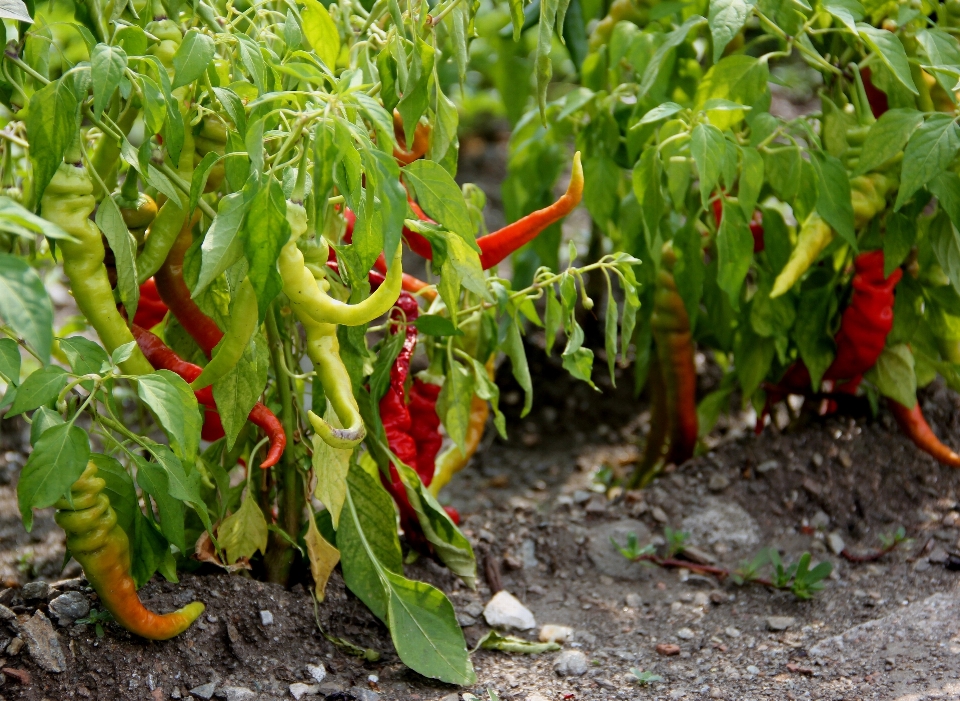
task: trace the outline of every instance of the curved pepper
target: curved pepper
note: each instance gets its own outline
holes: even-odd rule
[[[256,294],[249,277],[245,277],[238,289],[230,311],[231,323],[209,363],[204,367],[202,372],[191,384],[192,389],[199,390],[212,385],[236,367],[258,326],[258,314]]]
[[[434,477],[429,486],[435,497],[439,492],[452,478],[455,474],[464,469],[478,449],[483,436],[490,411],[488,402],[480,397],[474,396],[471,401],[468,424],[465,443],[466,453],[462,453],[456,445],[452,446],[437,458]]]
[[[418,122],[415,128],[413,144],[408,151],[407,148],[402,118],[398,110],[394,110],[393,117],[394,131],[398,146],[394,148],[393,155],[396,161],[403,166],[408,165],[423,156],[429,147],[431,129],[428,125]]]
[[[160,297],[154,279],[152,277],[140,286],[140,298],[136,313],[134,317],[133,323],[147,329],[153,328],[163,320],[168,310],[167,306]]]
[[[134,580],[130,575],[131,557],[128,537],[117,522],[117,517],[104,490],[106,482],[97,476],[97,468],[91,461],[81,476],[71,488],[71,499],[62,499],[56,503],[55,521],[66,532],[66,548],[80,564],[88,580],[98,595],[103,605],[120,625],[132,633],[151,640],[167,640],[185,631],[205,610],[204,604],[195,601],[177,611],[162,615],[147,610],[138,597]]]
[[[918,402],[911,408],[905,406],[889,398],[887,398],[888,405],[902,432],[919,448],[930,455],[943,464],[956,468],[960,468],[960,456],[947,446],[942,443],[933,432],[923,415]]]
[[[165,369],[175,373],[188,382],[194,381],[202,372],[200,367],[182,359],[157,336],[134,324],[132,331],[141,350],[152,365],[157,369]],[[247,417],[252,423],[262,429],[270,441],[270,446],[261,467],[265,469],[277,464],[285,449],[286,438],[282,425],[275,415],[261,402],[257,402]],[[205,440],[216,440],[224,435],[217,410],[211,387],[195,391],[198,402],[205,407],[206,418],[211,418],[211,413],[216,417],[210,428],[204,427],[211,437],[203,436]],[[220,424],[220,428],[217,432],[216,424]]]
[[[399,297],[402,277],[401,248],[397,247],[393,262],[383,284],[366,299],[359,303],[352,305],[333,299],[322,289],[306,265],[296,242],[307,230],[306,210],[299,203],[287,201],[287,219],[291,229],[291,237],[281,250],[278,265],[284,292],[290,301],[291,308],[306,332],[307,350],[327,397],[344,428],[334,428],[311,411],[308,417],[317,434],[332,447],[348,449],[362,442],[365,431],[347,371],[339,355],[339,344],[336,333],[336,324],[362,325],[386,313]]]
[[[814,211],[807,218],[804,222],[799,233],[797,245],[792,251],[786,264],[777,277],[770,293],[771,299],[782,295],[791,289],[816,260],[822,251],[830,244],[834,237],[834,233],[830,226]]]
[[[94,328],[109,353],[134,340],[115,304],[112,289],[104,263],[105,251],[100,230],[89,218],[95,207],[92,184],[84,167],[69,163],[62,163],[42,196],[40,213],[43,218],[57,225],[72,236],[75,240],[62,239],[58,243],[63,259],[63,267],[79,309]],[[120,365],[124,372],[133,375],[152,373],[152,368],[138,348]]]

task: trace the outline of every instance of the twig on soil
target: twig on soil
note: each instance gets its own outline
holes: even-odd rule
[[[884,548],[871,552],[859,555],[852,553],[847,549],[842,550],[840,554],[844,559],[852,563],[864,563],[877,561],[897,548],[900,542],[894,542]]]
[[[648,554],[633,558],[634,562],[645,561],[664,568],[684,568],[697,573],[712,575],[722,582],[732,574],[731,570],[715,566],[699,564],[691,561],[672,558],[663,558],[652,554]],[[769,579],[761,578],[753,578],[748,581],[776,589],[781,588]]]

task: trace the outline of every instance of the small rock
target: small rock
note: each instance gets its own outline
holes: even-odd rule
[[[673,644],[661,643],[656,645],[655,649],[657,653],[666,656],[675,656],[680,654],[680,649],[679,645]]]
[[[245,687],[236,687],[233,686],[222,689],[221,694],[227,701],[254,701],[257,696],[257,692]]]
[[[314,696],[320,694],[320,686],[315,684],[313,685],[298,682],[290,685],[289,690],[293,697],[298,700],[305,696]]]
[[[717,563],[717,558],[704,550],[692,545],[684,545],[683,552],[684,558],[699,564],[712,565]],[[707,579],[708,582],[712,580]]]
[[[547,642],[564,643],[572,640],[574,632],[571,627],[551,624],[548,624],[541,627],[538,638],[542,642]]]
[[[50,612],[56,617],[57,621],[60,626],[68,626],[73,624],[76,620],[87,616],[90,610],[90,605],[86,597],[81,593],[77,591],[68,591],[63,594],[53,599],[49,605]]]
[[[766,623],[769,630],[774,631],[783,631],[793,627],[796,623],[796,618],[784,616],[771,616],[766,618]]]
[[[816,452],[811,456],[811,461],[816,468],[822,466],[824,459],[820,453]]]
[[[561,676],[581,676],[587,672],[588,666],[588,662],[585,654],[579,650],[565,650],[559,654],[554,663],[554,669],[557,674]]]
[[[582,504],[590,500],[594,493],[584,490],[576,490],[573,495],[573,499],[574,503],[578,504]]]
[[[607,508],[607,500],[605,496],[601,495],[594,495],[587,503],[584,508],[587,514],[601,514],[605,512]]]
[[[51,623],[39,609],[33,616],[20,624],[20,632],[31,656],[38,665],[47,671],[55,673],[61,673],[66,671],[66,659],[60,645],[59,638]]]
[[[941,546],[937,545],[926,559],[933,564],[945,564],[949,558],[948,552]]]
[[[0,620],[5,621],[12,621],[16,619],[16,613],[4,605],[0,604]],[[11,590],[5,590],[8,591],[13,591]]]
[[[50,594],[50,586],[46,581],[38,580],[39,581],[30,582],[24,585],[21,590],[21,596],[24,600],[29,601],[45,599]]]
[[[189,692],[192,696],[209,701],[215,694],[217,686],[217,682],[209,682],[189,690]]]
[[[845,548],[845,543],[839,533],[835,531],[827,536],[827,544],[831,552],[838,556]]]
[[[465,613],[474,618],[479,618],[483,614],[484,606],[480,603],[476,601],[472,601],[464,607]]]
[[[540,564],[536,556],[536,543],[531,539],[526,539],[521,544],[521,553],[522,567],[525,569],[535,569]]]
[[[273,625],[274,621],[274,617],[271,611],[267,610],[263,610],[259,612],[262,625],[266,626]]]
[[[638,594],[634,593],[630,593],[625,597],[625,602],[628,607],[635,608],[640,608],[642,605],[642,598]]]
[[[15,656],[19,654],[23,648],[25,644],[23,640],[18,637],[14,637],[9,643],[6,648],[5,652],[11,656]]]
[[[0,605],[6,605],[11,603],[16,594],[16,589],[12,588],[7,588],[0,590]]]
[[[528,630],[536,627],[535,619],[532,613],[518,600],[506,590],[501,590],[488,603],[484,609],[483,614],[488,624],[493,627],[510,627],[522,630]]]
[[[333,696],[336,694],[343,692],[343,687],[339,684],[335,682],[326,682],[323,684],[319,685],[319,693],[325,696]]]
[[[741,632],[737,628],[732,626],[729,626],[724,629],[724,634],[731,638],[738,638],[741,636]]]
[[[747,672],[752,675],[758,675],[760,671],[759,668],[753,665],[748,665],[746,669]]]
[[[715,590],[709,593],[709,598],[712,603],[718,605],[725,603],[729,600],[727,595],[723,591]]]
[[[849,453],[845,450],[840,450],[838,456],[839,460],[844,467],[849,469],[853,465],[852,459]]]
[[[778,461],[774,460],[769,460],[762,462],[755,468],[757,472],[763,474],[771,471],[777,469],[779,465]]]
[[[684,640],[690,640],[696,637],[696,633],[690,628],[685,627],[678,630],[676,634],[680,638]]]
[[[327,673],[325,667],[322,663],[318,663],[315,665],[308,664],[306,668],[311,677],[319,684],[325,680]]]
[[[651,514],[654,519],[660,523],[667,523],[670,519],[660,506],[654,506],[651,510]]]
[[[379,694],[371,690],[360,687],[353,687],[348,691],[359,701],[379,701],[381,697]]]
[[[722,544],[730,546],[750,546],[759,543],[759,528],[752,516],[736,503],[723,501],[711,496],[702,507],[683,520],[681,529],[690,533],[690,539],[694,545],[709,545]]]
[[[714,473],[710,478],[708,482],[708,489],[713,492],[721,492],[730,486],[730,479],[725,475],[721,473]]]
[[[535,692],[527,695],[523,701],[550,701],[546,697],[539,693]]]
[[[831,518],[824,511],[820,510],[813,517],[810,521],[810,525],[817,529],[822,530],[827,528],[831,522]]]
[[[439,701],[460,701],[460,697],[459,693],[455,692],[442,697]],[[472,697],[475,698],[477,697]]]

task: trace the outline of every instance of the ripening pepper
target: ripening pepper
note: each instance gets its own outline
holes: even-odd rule
[[[775,280],[770,297],[775,298],[786,293],[801,279],[804,274],[817,259],[822,251],[830,244],[834,237],[834,233],[830,226],[814,211],[807,218],[804,222],[799,233],[796,247],[792,250],[788,261]]]
[[[418,122],[415,128],[413,144],[408,150],[402,118],[398,110],[394,110],[393,119],[395,137],[398,144],[393,151],[394,159],[402,166],[406,166],[423,156],[429,148],[431,129],[429,125]]]

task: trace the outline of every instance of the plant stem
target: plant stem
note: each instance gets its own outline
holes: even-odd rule
[[[304,499],[303,489],[292,450],[294,435],[296,427],[292,392],[288,374],[284,372],[286,365],[284,361],[284,342],[280,335],[276,317],[276,308],[272,306],[265,317],[269,351],[276,378],[281,408],[279,417],[285,431],[288,448],[281,459],[278,489],[279,525],[292,539],[296,539],[300,532]],[[266,558],[268,581],[286,585],[296,552],[288,540],[272,532]]]

